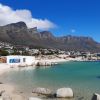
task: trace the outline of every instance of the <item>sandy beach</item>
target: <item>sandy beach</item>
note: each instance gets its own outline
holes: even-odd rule
[[[8,64],[4,63],[0,63],[0,74],[1,76],[4,72],[9,71],[10,67]]]
[[[20,95],[15,93],[15,89],[14,86],[6,84],[0,84],[0,91],[4,91],[3,95],[2,93],[2,98],[12,98],[12,100],[25,100],[25,98]]]
[[[26,94],[23,92],[22,93],[16,89],[17,88],[13,85],[5,83],[2,83],[2,81],[0,81],[1,82],[0,87],[0,93],[1,91],[5,91],[3,94],[3,96],[7,96],[12,98],[12,100],[29,100],[27,99],[31,96],[36,96],[37,98],[37,95],[35,95],[30,92],[29,95],[30,93],[29,97],[24,95]],[[64,55],[63,57],[62,55],[58,57],[54,56],[48,56],[40,57],[35,60],[35,64],[38,64],[36,63],[41,62],[44,66],[45,64],[46,63],[52,64],[50,63],[57,64],[63,62],[71,61],[76,60],[80,60],[80,58],[76,59],[70,58],[64,59]],[[10,71],[11,69],[15,69],[15,70],[19,68],[18,66],[13,66],[13,67],[5,63],[0,63],[0,75],[2,78],[2,75],[6,74],[4,73]],[[30,66],[35,69],[37,67],[35,66]],[[28,68],[30,68],[29,66]]]
[[[3,92],[1,98],[4,98],[2,97],[7,98],[12,98],[12,100],[25,100],[25,98],[20,95],[14,92],[16,91],[14,86],[9,84],[3,83],[1,81],[0,88],[0,92],[4,91]],[[5,64],[0,64],[0,76],[1,78],[3,74],[11,69],[9,65]]]
[[[1,80],[0,83],[1,81],[0,88],[0,92],[4,91],[3,92],[1,98],[5,97],[6,98],[12,98],[12,100],[28,100],[29,97],[27,95],[26,97],[24,93],[19,93],[21,92],[17,90],[14,85],[9,84],[5,83],[4,84]],[[45,58],[44,59],[38,60],[36,60],[36,63],[40,61],[40,62],[44,62],[55,63],[64,62],[69,61],[69,60],[58,58],[51,59]],[[0,77],[2,77],[2,75],[3,75],[7,72],[11,70],[12,68],[11,66],[5,63],[0,63]],[[30,96],[38,96],[35,94],[31,94],[30,92]],[[19,67],[14,66],[16,67],[14,68],[12,69],[17,69]],[[35,66],[34,67],[35,69]]]

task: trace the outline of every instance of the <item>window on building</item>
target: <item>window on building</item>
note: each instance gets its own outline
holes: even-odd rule
[[[20,63],[20,59],[9,59],[9,63]]]
[[[26,58],[23,58],[23,62],[26,62]]]

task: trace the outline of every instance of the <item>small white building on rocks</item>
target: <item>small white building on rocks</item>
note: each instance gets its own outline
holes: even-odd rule
[[[28,56],[14,55],[9,55],[11,56],[7,56],[7,64],[9,65],[22,66],[30,66],[35,64],[35,57],[33,56]]]

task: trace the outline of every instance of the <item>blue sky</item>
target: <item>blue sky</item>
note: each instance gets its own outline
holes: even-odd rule
[[[52,32],[57,36],[68,35],[85,36],[89,36],[94,38],[95,40],[100,42],[100,0],[0,0],[0,3],[7,6],[11,7],[14,10],[21,9],[25,9],[29,10],[32,14],[33,19],[34,18],[41,19],[46,19],[55,24],[57,26],[49,30]]]

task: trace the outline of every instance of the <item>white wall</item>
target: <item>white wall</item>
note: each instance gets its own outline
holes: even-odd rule
[[[25,65],[26,64],[26,65],[31,65],[35,63],[35,57],[34,56],[21,56],[20,55],[18,56],[17,54],[16,56],[12,55],[11,56],[7,56],[7,64],[9,64],[9,65],[22,65],[22,64]],[[22,60],[25,59],[25,62]],[[19,61],[21,61],[19,62]],[[12,60],[13,59],[13,60]],[[14,61],[14,62],[13,61]],[[12,62],[13,62],[13,63]]]

